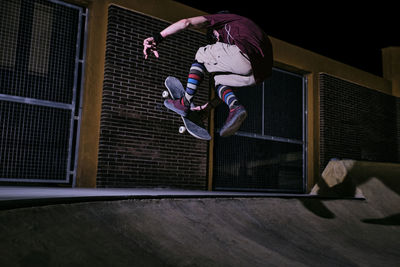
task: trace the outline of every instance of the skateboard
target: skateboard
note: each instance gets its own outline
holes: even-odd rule
[[[184,126],[180,126],[179,131],[182,135],[186,131],[196,138],[204,140],[211,140],[211,137],[208,132],[205,128],[203,121],[205,117],[203,111],[202,106],[196,107],[192,104],[191,109],[186,117],[181,116]],[[162,94],[163,98],[172,98],[173,100],[178,99],[184,96],[185,90],[183,86],[179,80],[174,77],[170,76],[165,79],[165,85],[168,91],[164,91]]]

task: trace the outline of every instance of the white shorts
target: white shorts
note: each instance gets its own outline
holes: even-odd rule
[[[222,42],[218,42],[204,47],[200,47],[197,52],[195,58],[199,63],[203,63],[208,72],[214,74],[215,85],[223,85],[235,87],[241,87],[253,85],[255,84],[255,80],[250,62],[247,56],[243,53],[240,50],[236,45],[230,45]]]

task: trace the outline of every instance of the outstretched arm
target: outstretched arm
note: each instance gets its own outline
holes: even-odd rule
[[[165,38],[168,36],[172,35],[181,31],[188,28],[202,28],[206,26],[207,24],[207,20],[206,18],[202,16],[197,16],[199,17],[195,17],[183,19],[172,24],[166,28],[162,31],[160,33],[163,38]]]
[[[194,17],[180,20],[172,24],[160,32],[160,34],[158,37],[160,40],[156,40],[155,37],[150,37],[145,39],[143,43],[144,48],[143,52],[145,56],[145,59],[147,59],[149,50],[158,58],[159,56],[157,50],[157,46],[161,40],[167,37],[188,28],[203,28],[207,26],[208,22],[206,18],[202,16]]]

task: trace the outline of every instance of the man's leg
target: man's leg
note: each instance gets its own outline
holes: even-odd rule
[[[234,134],[240,127],[243,122],[247,117],[247,113],[245,109],[239,102],[232,89],[232,87],[242,87],[255,84],[255,80],[253,74],[250,62],[237,46],[220,43],[200,48],[196,55],[196,60],[199,62],[204,62],[204,65],[208,72],[215,74],[214,77],[217,93],[220,99],[228,105],[230,111],[227,119],[220,132],[220,136],[229,136]]]
[[[184,101],[185,99],[185,104],[190,104],[197,90],[199,85],[200,85],[204,78],[204,75],[206,71],[205,65],[196,61],[191,65],[189,72],[187,84],[185,92],[185,96]]]
[[[175,100],[169,99],[164,102],[165,106],[169,109],[179,114],[179,115],[186,116],[190,109],[190,105],[197,90],[199,86],[203,80],[206,69],[202,63],[195,61],[191,66],[189,72],[188,79],[185,91],[185,95],[180,99]]]
[[[218,95],[221,100],[228,105],[229,109],[231,109],[235,107],[239,104],[238,100],[233,91],[231,87],[222,85],[217,85],[216,88]]]
[[[232,135],[237,131],[238,131],[243,122],[247,118],[247,113],[244,107],[240,104],[231,87],[222,85],[217,85],[216,88],[219,97],[222,101],[228,105],[229,109],[229,114],[227,119],[220,131],[220,135],[224,137]]]

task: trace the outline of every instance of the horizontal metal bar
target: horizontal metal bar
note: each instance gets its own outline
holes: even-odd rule
[[[19,182],[23,183],[25,182],[29,183],[33,182],[48,183],[69,183],[69,179],[58,180],[40,179],[33,179],[15,178],[0,178],[0,182]]]
[[[258,139],[274,141],[288,143],[303,145],[303,141],[302,140],[292,139],[280,137],[265,135],[243,132],[239,131],[234,135],[240,136],[254,138]]]
[[[294,76],[301,78],[305,77],[301,74],[290,72],[279,68],[273,67],[273,70],[284,73],[289,75]]]
[[[0,94],[0,100],[2,100],[12,102],[22,103],[35,105],[42,106],[57,108],[62,109],[72,110],[74,107],[72,104],[68,104],[43,100],[36,99],[17,96],[8,95],[4,94]]]
[[[282,194],[287,193],[291,195],[297,193],[300,195],[304,195],[304,194],[301,190],[297,189],[289,189],[269,188],[257,188],[251,187],[247,188],[241,187],[215,187],[214,190],[222,191],[243,192],[257,192],[261,193],[265,192],[265,193],[269,192],[277,195],[278,196],[282,196]]]
[[[77,9],[80,10],[84,8],[71,4],[67,3],[63,1],[55,0],[49,0],[47,1],[51,2],[55,4],[58,4],[64,6],[74,9]]]

